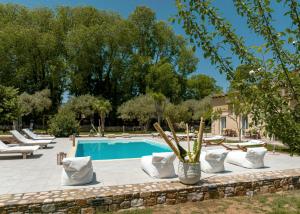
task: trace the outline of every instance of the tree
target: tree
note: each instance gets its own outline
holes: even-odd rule
[[[202,74],[198,74],[190,77],[187,81],[187,94],[186,96],[191,99],[195,99],[199,100],[204,98],[215,93],[217,93],[221,91],[221,89],[220,87],[216,85],[216,83],[215,79],[206,75]]]
[[[238,91],[231,91],[227,93],[229,110],[229,114],[228,115],[236,124],[239,140],[239,142],[241,142],[242,134],[242,129],[241,125],[242,117],[248,115],[250,111],[250,107],[247,102],[243,102],[244,99]]]
[[[34,111],[35,99],[34,101],[33,95],[27,94],[29,93],[23,92],[18,98],[20,109],[20,117],[26,116],[30,114]]]
[[[76,119],[76,114],[68,109],[63,107],[59,109],[58,113],[51,118],[49,122],[49,132],[55,136],[58,137],[67,137],[73,134],[79,133],[79,129],[80,125],[78,121]]]
[[[138,121],[140,126],[144,126],[145,131],[147,131],[151,119],[155,118],[156,115],[155,102],[152,96],[148,95],[141,95],[139,96],[134,98],[122,104],[118,109],[118,113],[120,118],[126,121],[131,121],[136,120]]]
[[[93,107],[96,112],[98,112],[100,118],[99,121],[99,126],[98,130],[100,129],[100,131],[103,138],[104,136],[104,130],[105,122],[105,118],[111,110],[112,108],[110,102],[108,100],[98,99],[94,102],[94,106]],[[99,128],[101,127],[101,129]]]
[[[28,8],[19,5],[5,4],[0,4],[0,77],[2,85],[18,88],[23,100],[28,108],[24,110],[24,121],[28,114],[36,120],[39,118],[33,109],[31,95],[46,89],[50,90],[51,108],[44,110],[44,115],[53,114],[57,112],[65,92],[75,97],[88,94],[110,100],[112,108],[109,118],[112,124],[117,122],[116,113],[118,106],[134,97],[148,93],[161,93],[170,101],[178,103],[187,98],[186,94],[188,77],[196,71],[198,60],[193,49],[188,41],[182,35],[177,35],[169,24],[156,18],[155,12],[147,7],[138,7],[126,18],[112,12],[99,10],[92,7],[59,7],[55,9],[47,8]],[[74,110],[79,120],[84,115],[90,117],[90,107],[84,108],[84,104],[77,103],[83,114]],[[160,112],[159,120],[163,119]]]
[[[43,120],[42,118],[43,127],[44,127],[45,119],[45,112],[51,108],[52,102],[50,98],[51,94],[49,89],[43,89],[45,90],[35,92],[34,94],[29,94],[25,92],[23,93],[19,96],[20,114],[20,118],[27,115],[36,116],[42,115]]]
[[[190,99],[182,102],[183,103],[179,104],[188,109],[188,111],[191,116],[191,120],[196,121],[198,121],[200,117],[202,117],[206,120],[211,118],[212,110],[211,102],[211,98],[209,95],[201,100]]]
[[[147,90],[147,92],[157,92],[164,95],[172,100],[174,100],[178,99],[179,94],[180,90],[180,86],[178,82],[178,78],[173,69],[172,65],[169,63],[162,61],[160,61],[160,62],[152,66],[151,67],[149,72],[146,76]]]
[[[151,95],[154,101],[155,108],[158,124],[162,124],[161,123],[164,113],[166,105],[168,102],[167,98],[161,93],[153,93],[149,94]]]
[[[177,124],[183,122],[184,122],[184,124],[190,121],[191,119],[191,112],[189,112],[189,110],[186,106],[181,104],[177,105],[171,103],[167,103],[166,107],[165,108],[164,114],[164,118],[170,118],[172,122],[177,123]]]
[[[1,124],[6,123],[10,123],[18,117],[19,110],[18,99],[18,90],[12,87],[6,87],[2,85],[0,85],[0,101],[1,99],[0,106],[0,122]]]
[[[70,81],[69,87],[70,92],[76,96],[89,93],[94,96],[100,96],[104,98],[109,98],[113,106],[117,106],[126,101],[134,97],[149,91],[160,92],[172,100],[177,98],[185,92],[180,89],[185,87],[186,82],[180,80],[196,70],[197,59],[194,53],[183,38],[175,34],[171,27],[164,22],[156,20],[155,13],[149,8],[145,7],[137,7],[129,17],[128,19],[122,19],[119,15],[112,13],[100,11],[93,8],[60,8],[59,15],[61,22],[66,22],[70,24],[65,24],[67,29],[65,43]],[[165,85],[168,79],[170,89]],[[65,14],[73,14],[68,16]]]
[[[73,97],[65,104],[64,108],[67,109],[68,109],[76,114],[76,118],[80,121],[84,119],[89,118],[91,121],[92,124],[92,117],[94,114],[94,104],[96,100],[95,97],[92,96],[88,94],[85,95],[82,95],[77,97]]]
[[[56,108],[61,100],[61,96],[64,90],[66,73],[66,64],[63,56],[64,50],[62,43],[63,39],[57,25],[54,14],[50,9],[42,8],[34,9],[30,10],[22,6],[9,4],[2,4],[0,7],[1,18],[0,16],[0,56],[1,60],[0,73],[0,77],[2,85],[17,87],[21,93],[26,92],[30,94],[48,88],[50,89],[52,102]]]
[[[250,75],[246,79],[242,78],[234,83],[234,88],[239,91],[242,97],[250,104],[255,123],[265,124],[267,132],[276,136],[285,144],[289,146],[291,154],[296,151],[300,151],[300,138],[299,99],[300,92],[299,75],[297,75],[300,65],[300,31],[299,4],[296,0],[278,1],[275,2],[271,1],[251,0],[253,1],[237,0],[234,1],[234,6],[238,15],[247,22],[248,29],[254,33],[263,40],[264,44],[251,49],[247,47],[243,38],[237,35],[232,25],[224,18],[220,14],[218,9],[211,1],[205,0],[200,1],[192,0],[187,1],[181,0],[177,0],[178,17],[194,45],[201,48],[205,57],[209,58],[212,64],[216,64],[220,72],[224,72],[229,80],[233,80],[235,71],[234,65],[231,59],[233,57],[241,62],[239,63],[251,66]],[[285,31],[277,31],[274,24],[273,8],[275,4],[286,11],[281,13],[290,21],[285,21],[286,26],[280,26]],[[285,91],[284,96],[281,91]]]

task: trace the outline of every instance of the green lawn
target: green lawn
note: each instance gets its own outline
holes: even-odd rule
[[[191,202],[170,206],[158,206],[153,208],[145,209],[141,209],[128,211],[118,212],[124,214],[158,214],[162,213],[175,214],[207,214],[211,213],[222,214],[252,214],[256,213],[261,214],[265,213],[270,214],[300,214],[300,190],[273,194],[260,195],[251,198],[247,197],[236,197],[225,199],[220,199],[210,200],[199,202]]]

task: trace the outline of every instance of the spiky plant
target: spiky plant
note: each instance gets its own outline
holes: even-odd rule
[[[192,151],[190,151],[190,141],[189,136],[188,125],[186,125],[187,131],[186,130],[187,135],[188,147],[188,151],[187,151],[181,146],[171,121],[169,118],[166,119],[169,127],[172,133],[175,144],[171,141],[159,124],[157,123],[154,124],[154,128],[157,130],[160,135],[173,151],[174,153],[178,158],[181,162],[190,163],[195,163],[199,162],[203,137],[204,125],[203,117],[201,117],[197,140],[195,141],[194,142]]]

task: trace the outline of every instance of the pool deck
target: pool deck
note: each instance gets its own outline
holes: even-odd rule
[[[4,194],[15,193],[35,192],[42,191],[67,189],[82,188],[96,187],[118,185],[144,183],[162,181],[168,181],[177,180],[177,178],[169,179],[153,179],[140,169],[140,159],[131,159],[99,161],[93,161],[93,165],[95,174],[95,179],[92,184],[81,186],[72,186],[68,187],[60,185],[60,179],[62,168],[63,167],[56,164],[56,154],[60,152],[70,153],[72,150],[72,144],[69,138],[59,138],[55,140],[56,144],[51,144],[48,149],[38,150],[33,157],[23,160],[20,155],[0,155],[0,195]],[[300,157],[298,156],[291,157],[287,154],[281,154],[268,152],[265,158],[265,162],[266,168],[260,169],[247,169],[229,164],[225,164],[226,172],[211,174],[202,173],[202,178],[215,178],[227,175],[233,175],[247,173],[272,171],[288,169],[300,169]],[[146,138],[152,140],[161,141],[157,138]],[[91,138],[78,138],[81,140],[87,140]],[[178,162],[175,160],[175,170]],[[217,147],[208,147],[209,150]],[[97,138],[92,138],[94,140]]]

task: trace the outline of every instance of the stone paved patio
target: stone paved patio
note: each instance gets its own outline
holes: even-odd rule
[[[60,184],[61,166],[56,165],[56,154],[59,152],[69,152],[71,149],[71,141],[66,138],[59,138],[55,144],[50,145],[50,149],[38,150],[33,158],[24,160],[19,156],[0,156],[0,195],[11,193],[22,193],[55,190],[97,187],[132,184],[166,181],[177,181],[177,178],[164,180],[151,178],[140,169],[140,164],[139,159],[133,159],[109,161],[93,161],[94,170],[96,174],[96,177],[93,183],[85,186],[67,187],[62,187]],[[266,168],[262,169],[246,169],[229,164],[225,165],[227,171],[225,173],[211,174],[202,174],[202,179],[218,179],[225,176],[257,172],[265,172],[279,170],[300,168],[300,157],[291,157],[285,154],[277,154],[267,153],[265,160]],[[213,149],[210,147],[206,149]]]

